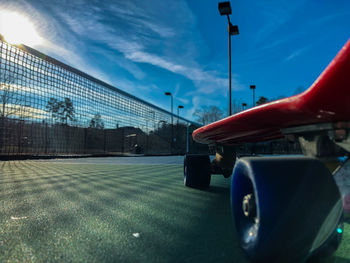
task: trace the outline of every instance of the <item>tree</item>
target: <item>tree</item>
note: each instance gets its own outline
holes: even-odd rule
[[[58,119],[59,119],[60,104],[58,103],[57,99],[53,98],[50,98],[46,107],[47,112],[51,112],[51,116],[52,118],[57,120]]]
[[[50,112],[53,119],[58,120],[66,125],[68,125],[68,120],[72,121],[70,122],[75,122],[76,120],[74,116],[75,116],[75,110],[73,104],[73,102],[69,99],[71,98],[65,98],[64,101],[58,101],[58,100],[54,98],[50,98],[46,107],[47,112]]]
[[[5,143],[5,138],[7,135],[5,131],[7,130],[6,126],[10,124],[8,121],[10,117],[15,118],[23,119],[29,117],[30,112],[30,105],[25,105],[23,98],[23,94],[19,92],[18,77],[13,73],[0,68],[0,153]]]
[[[18,87],[16,84],[16,77],[12,73],[3,71],[0,75],[0,116],[2,120],[11,116],[17,116],[21,118],[29,117],[24,115],[25,111],[26,113],[24,104],[21,96],[18,92]]]
[[[269,99],[268,102],[270,102],[280,100],[285,98],[288,96],[282,95],[277,96],[279,97]]]
[[[219,120],[223,118],[224,114],[222,110],[216,106],[203,106],[199,109],[198,109],[194,112],[194,116],[196,119],[196,121],[204,125],[208,124],[215,121]]]
[[[256,105],[260,105],[264,104],[268,102],[268,99],[266,97],[260,96],[258,102],[257,100]]]
[[[305,88],[302,86],[298,86],[298,87],[293,93],[293,95],[297,95],[303,92],[304,90],[305,92]]]
[[[95,117],[91,119],[89,127],[92,128],[100,129],[104,129],[104,123],[102,119],[101,120],[101,115],[98,113],[93,116]]]
[[[61,107],[63,109],[61,117],[61,121],[66,123],[65,124],[67,125],[68,119],[73,122],[77,121],[76,120],[74,116],[75,114],[75,110],[73,104],[73,103],[69,98],[65,98],[64,102],[62,102]]]

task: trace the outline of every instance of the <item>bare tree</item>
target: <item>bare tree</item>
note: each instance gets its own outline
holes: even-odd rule
[[[21,97],[18,93],[18,88],[16,84],[17,79],[12,73],[2,71],[0,75],[0,115],[1,119],[5,119],[11,116],[17,116],[21,118],[26,117],[24,108],[23,101]]]
[[[196,121],[204,125],[208,124],[215,121],[220,120],[222,117],[223,119],[224,114],[222,110],[216,106],[203,106],[199,109],[198,109],[194,112],[194,116],[196,119]]]
[[[28,111],[27,106],[24,105],[23,98],[19,92],[19,87],[17,84],[17,76],[10,72],[2,69],[0,71],[0,151],[2,151],[4,144],[6,135],[5,131],[8,124],[8,118],[23,119],[27,117]]]

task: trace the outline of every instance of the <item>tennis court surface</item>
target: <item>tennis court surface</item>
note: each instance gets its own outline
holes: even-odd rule
[[[47,161],[16,161],[0,162],[0,262],[239,262],[247,262],[238,248],[235,238],[230,209],[230,181],[220,176],[213,176],[210,190],[203,191],[183,187],[182,157],[143,157],[141,158],[102,158],[70,159]],[[334,256],[327,262],[350,262],[350,225],[346,223],[343,243]]]

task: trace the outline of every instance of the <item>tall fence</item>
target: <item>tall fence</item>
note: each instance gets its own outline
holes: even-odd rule
[[[193,152],[197,146],[191,139],[190,132],[199,125],[190,121],[172,114],[162,109],[92,77],[28,47],[11,45],[0,38],[0,156],[28,155],[33,156],[117,154],[135,153],[140,154],[185,154],[187,147]]]

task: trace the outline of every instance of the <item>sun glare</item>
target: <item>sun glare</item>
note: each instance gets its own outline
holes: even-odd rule
[[[0,11],[0,33],[4,38],[8,42],[14,44],[25,44],[29,46],[34,46],[43,43],[43,39],[39,36],[32,22],[26,17],[16,12],[8,11]]]

